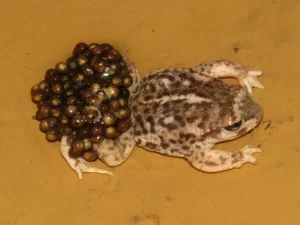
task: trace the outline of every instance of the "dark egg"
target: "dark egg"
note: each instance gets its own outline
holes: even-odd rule
[[[84,160],[86,160],[88,162],[92,162],[97,160],[98,158],[98,152],[96,151],[87,151],[85,152],[84,152],[82,156]]]
[[[47,69],[41,80],[31,87],[30,92],[32,102],[37,105],[34,119],[39,121],[39,130],[45,135],[45,139],[49,142],[53,142],[60,141],[62,136],[67,136],[69,141],[70,149],[69,155],[76,158],[81,157],[89,162],[97,160],[98,156],[98,152],[93,150],[93,145],[102,143],[106,139],[115,139],[121,134],[128,131],[132,125],[131,120],[131,112],[128,102],[130,95],[129,87],[133,84],[133,80],[126,62],[118,50],[108,43],[92,43],[78,42],[73,49],[72,55],[68,57],[65,61],[58,61],[53,68]]]

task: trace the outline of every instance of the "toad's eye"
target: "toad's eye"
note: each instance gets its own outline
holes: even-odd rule
[[[223,122],[223,128],[228,131],[235,131],[239,129],[241,127],[242,123],[242,119],[239,120],[238,121],[236,116],[230,116],[226,118]]]
[[[232,124],[232,125],[227,126],[223,127],[225,130],[230,131],[234,131],[239,129],[242,124],[242,120],[241,120],[237,122]]]

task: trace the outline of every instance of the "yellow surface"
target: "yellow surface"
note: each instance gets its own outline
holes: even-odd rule
[[[296,0],[253,0],[209,1],[193,0],[187,1],[131,0],[113,1],[93,0],[68,2],[64,0],[40,1],[18,1],[2,2],[0,10],[0,69],[1,84],[0,137],[0,224],[10,225],[61,224],[83,225],[92,224],[185,225],[280,225],[300,225],[300,146],[299,142],[300,78],[300,2]],[[71,170],[61,156],[59,150],[59,143],[49,145],[38,128],[38,123],[32,119],[36,109],[30,98],[30,87],[41,80],[46,69],[53,67],[55,63],[68,57],[75,44],[80,41],[93,42],[109,42],[134,62],[142,75],[157,68],[176,66],[191,66],[208,60],[229,59],[264,71],[264,75],[258,79],[266,86],[265,90],[254,89],[254,99],[263,105],[265,112],[264,120],[271,120],[271,126],[265,131],[267,123],[263,123],[250,135],[228,143],[217,145],[218,149],[238,149],[247,144],[262,145],[263,153],[254,155],[258,158],[258,165],[247,164],[240,169],[216,174],[206,174],[193,169],[185,160],[163,156],[136,148],[128,160],[119,167],[111,168],[115,175],[84,174],[84,179],[79,181],[75,172]],[[108,168],[99,161],[96,166]]]

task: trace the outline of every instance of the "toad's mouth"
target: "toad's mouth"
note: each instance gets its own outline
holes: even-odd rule
[[[237,133],[237,137],[243,136],[243,135],[252,130],[256,128],[262,119],[263,118],[255,118],[250,120],[249,120],[245,122],[244,122],[243,126]]]

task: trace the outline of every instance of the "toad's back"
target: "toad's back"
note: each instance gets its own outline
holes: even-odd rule
[[[206,135],[213,135],[211,131],[217,132],[216,128],[218,127],[217,123],[228,111],[232,111],[233,103],[236,90],[233,86],[225,84],[220,80],[212,77],[201,75],[192,69],[167,69],[165,70],[159,70],[152,73],[142,80],[137,90],[137,94],[133,97],[132,109],[135,120],[135,138],[137,143],[151,150],[173,155],[182,156],[188,151],[190,145],[197,141],[201,141]]]

